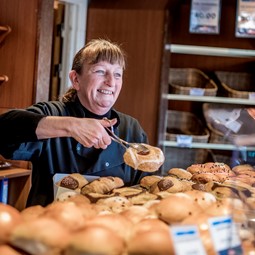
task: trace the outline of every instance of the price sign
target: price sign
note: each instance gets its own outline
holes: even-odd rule
[[[190,16],[190,26],[189,31],[192,33],[200,33],[217,34],[219,33],[219,29],[220,11],[221,0],[192,0]]]
[[[170,231],[173,239],[175,254],[180,255],[206,255],[206,253],[199,234],[198,230],[196,226],[172,226]]]
[[[209,221],[209,227],[212,239],[215,249],[219,255],[232,254],[243,254],[242,251],[241,243],[237,229],[231,217],[232,216],[221,216],[223,217],[218,217],[210,218]]]
[[[236,36],[239,37],[255,37],[255,0],[237,0],[237,9],[236,28]]]

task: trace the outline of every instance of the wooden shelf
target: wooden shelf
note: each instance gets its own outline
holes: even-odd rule
[[[13,165],[9,168],[0,170],[0,180],[6,178],[8,178],[9,183],[8,188],[8,204],[9,204],[16,208],[20,211],[24,209],[26,207],[26,203],[27,199],[31,186],[31,180],[32,168],[31,163],[26,161],[7,160],[3,159],[0,155],[0,160],[6,161],[11,163]]]
[[[217,103],[231,104],[250,105],[255,105],[255,100],[244,99],[240,98],[233,98],[213,96],[192,96],[188,95],[170,94],[163,94],[163,98],[169,100],[188,101],[204,102]]]
[[[190,147],[180,147],[177,142],[172,141],[168,141],[164,140],[162,145],[168,147],[188,148],[192,148],[207,149],[224,150],[228,150],[232,151],[236,150],[240,150],[255,151],[255,147],[249,146],[250,147],[243,146],[239,147],[235,145],[231,144],[225,144],[207,143],[192,143],[188,146]]]

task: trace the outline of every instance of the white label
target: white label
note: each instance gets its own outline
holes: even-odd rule
[[[191,10],[190,17],[190,32],[199,33],[219,33],[220,5],[220,0],[192,0]]]
[[[235,225],[231,217],[232,216],[221,216],[223,217],[218,217],[210,218],[208,221],[213,244],[215,249],[218,253],[219,254],[227,254],[226,251],[231,250],[240,250],[241,248],[241,244],[239,236]]]
[[[236,121],[234,121],[230,122],[226,123],[226,124],[225,126],[229,129],[235,133],[237,133],[240,129],[242,125],[240,122]]]
[[[178,135],[176,136],[177,140],[177,145],[180,147],[191,147],[192,142],[193,138],[192,136],[186,135]]]
[[[205,92],[205,90],[201,88],[191,88],[190,93],[190,95],[197,96],[203,96]]]
[[[249,100],[255,100],[255,93],[254,92],[250,92],[249,95]]]
[[[197,226],[173,226],[170,228],[170,232],[173,239],[174,248],[175,250],[175,254],[180,255],[206,255],[205,249],[204,248],[200,237],[199,234]]]

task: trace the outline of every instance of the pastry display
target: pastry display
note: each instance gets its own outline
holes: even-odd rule
[[[253,168],[248,165],[239,166],[232,169],[223,163],[209,162],[205,164],[194,164],[186,169],[178,168],[171,168],[165,176],[153,175],[143,177],[138,185],[130,187],[125,187],[123,181],[117,177],[100,177],[75,188],[71,185],[65,192],[59,194],[54,202],[45,207],[37,206],[31,206],[19,212],[12,207],[0,204],[0,213],[8,213],[12,220],[8,223],[4,221],[4,217],[0,217],[0,224],[1,228],[0,241],[3,249],[14,254],[31,255],[48,255],[117,254],[121,255],[142,254],[175,254],[175,245],[169,232],[172,226],[196,225],[199,231],[200,237],[207,254],[213,254],[214,248],[208,222],[209,218],[231,215],[241,242],[244,254],[252,249],[254,239],[254,226],[249,220],[255,208],[255,194]],[[71,174],[57,184],[64,183],[72,178],[78,182],[82,180],[80,175],[76,180]]]

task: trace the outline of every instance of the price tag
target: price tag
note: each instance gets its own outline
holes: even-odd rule
[[[249,95],[249,100],[255,100],[255,93],[254,92],[250,92]]]
[[[198,230],[196,226],[172,226],[170,230],[173,240],[175,252],[175,254],[180,255],[206,255],[206,253],[201,240]]]
[[[218,217],[210,218],[208,221],[213,244],[216,251],[218,255],[229,254],[243,254],[242,251],[240,239],[236,228],[235,224],[232,219],[231,216],[221,216],[223,217]]]
[[[253,0],[237,0],[237,8],[236,27],[236,36],[239,37],[255,37],[255,1]]]
[[[191,147],[192,142],[193,138],[192,136],[186,135],[177,135],[176,137],[177,141],[177,145],[180,147]]]
[[[190,91],[190,95],[197,96],[203,96],[205,91],[204,89],[200,88],[192,88]]]
[[[190,18],[190,26],[189,31],[192,33],[201,33],[218,34],[219,32],[220,8],[221,2],[220,0],[192,0]]]

